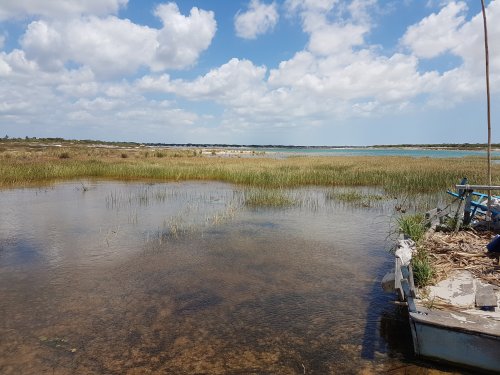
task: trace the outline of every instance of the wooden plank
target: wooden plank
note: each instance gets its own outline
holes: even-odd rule
[[[412,297],[416,297],[415,287],[413,274],[413,270],[411,264],[409,266],[409,279],[408,279],[410,284],[411,292]]]
[[[415,303],[411,292],[409,283],[407,279],[402,279],[401,283],[408,306],[409,313],[410,312],[415,312],[417,311]]]
[[[457,311],[442,311],[434,309],[430,310],[419,304],[418,310],[418,314],[411,314],[411,319],[418,323],[424,323],[463,331],[496,336],[500,342],[500,322],[492,319],[479,316],[476,316]]]
[[[381,282],[382,289],[387,293],[391,293],[395,292],[395,273],[394,271],[390,271],[386,273]]]
[[[395,289],[398,295],[398,297],[400,301],[404,301],[404,295],[403,290],[401,284],[402,277],[401,270],[401,259],[396,257],[395,260]]]
[[[463,185],[457,184],[459,185],[455,185],[457,189],[470,190],[500,190],[500,186],[496,186],[480,185],[468,185],[470,184]]]

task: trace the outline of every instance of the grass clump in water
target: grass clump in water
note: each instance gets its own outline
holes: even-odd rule
[[[294,206],[298,203],[291,195],[282,189],[253,189],[245,191],[244,198],[244,205],[251,207],[289,207]]]
[[[331,190],[326,195],[327,199],[335,200],[351,204],[355,206],[367,207],[371,207],[375,201],[376,202],[385,199],[385,197],[381,195],[373,194],[364,194],[356,190],[351,190],[340,192],[336,192],[335,190]]]

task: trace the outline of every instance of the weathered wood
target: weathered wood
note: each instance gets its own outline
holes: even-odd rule
[[[398,299],[401,301],[404,301],[404,293],[401,284],[402,277],[401,270],[401,266],[402,264],[400,258],[395,258],[395,284],[394,282],[395,289],[398,295]]]
[[[403,278],[408,280],[409,276],[409,271],[408,266],[401,266],[401,271]]]
[[[382,289],[387,293],[391,293],[395,292],[395,273],[394,271],[390,271],[386,273],[381,282]]]
[[[412,297],[414,297],[415,299],[416,295],[414,281],[413,270],[411,265],[410,263],[408,270],[409,268],[409,280],[408,278],[410,285]]]
[[[455,185],[457,189],[470,190],[500,190],[500,186],[480,185],[474,185],[464,184],[466,185],[457,184],[459,185]]]
[[[440,222],[440,220],[438,216],[439,211],[438,208],[433,208],[435,209],[430,210],[425,213],[425,220],[430,226],[432,228],[436,227]]]
[[[401,283],[408,306],[408,311],[411,312],[417,312],[415,304],[414,299],[412,295],[409,283],[407,279],[403,279],[402,281],[401,279]]]
[[[463,221],[464,225],[466,225],[470,224],[472,217],[472,194],[468,194],[465,200],[464,213],[464,217]]]

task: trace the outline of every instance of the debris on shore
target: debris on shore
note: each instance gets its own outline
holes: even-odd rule
[[[471,229],[455,232],[433,232],[427,235],[422,244],[422,246],[426,248],[435,272],[435,283],[450,277],[453,272],[458,271],[468,271],[477,278],[487,283],[500,287],[500,266],[498,263],[498,258],[487,251],[486,247],[495,234],[489,231],[479,231]]]

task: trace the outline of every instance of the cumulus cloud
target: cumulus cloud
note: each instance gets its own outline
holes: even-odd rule
[[[424,58],[433,58],[457,46],[462,42],[459,35],[458,31],[465,21],[465,14],[467,7],[464,2],[451,2],[438,13],[430,15],[422,20],[417,24],[410,27],[402,38],[402,44],[410,48],[413,53],[418,56]]]
[[[347,4],[334,0],[287,0],[285,6],[290,15],[298,15],[302,22],[303,31],[310,35],[308,46],[309,51],[319,55],[324,55],[339,54],[350,51],[354,46],[362,46],[365,42],[365,35],[371,31],[372,26],[369,9],[377,6],[377,0],[354,0]]]
[[[173,102],[165,100],[148,100],[126,82],[109,82],[97,81],[93,72],[87,67],[69,70],[65,69],[55,72],[42,71],[36,64],[27,61],[21,50],[8,54],[0,53],[0,74],[2,81],[0,88],[0,123],[6,131],[10,128],[25,129],[28,135],[34,132],[42,135],[70,137],[86,137],[90,133],[96,138],[107,139],[114,134],[117,139],[141,140],[145,137],[168,140],[172,134],[183,132],[185,128],[193,126],[199,118],[197,114],[181,109]],[[8,72],[1,74],[6,65]]]
[[[401,44],[409,49],[412,54],[422,59],[430,59],[448,53],[460,58],[462,63],[459,67],[446,71],[436,80],[431,100],[435,105],[451,105],[476,95],[484,89],[484,54],[483,25],[482,14],[478,13],[468,21],[464,18],[467,7],[464,2],[448,1],[440,11],[432,14],[409,28],[401,40]],[[487,11],[489,40],[493,41],[500,39],[500,2],[493,1],[488,4]],[[492,91],[497,91],[500,84],[500,49],[497,43],[490,43],[490,78]]]
[[[129,0],[61,0],[51,1],[29,0],[3,0],[0,4],[0,21],[12,18],[20,18],[30,16],[41,16],[51,18],[59,18],[69,16],[75,16],[83,14],[104,15],[113,14],[117,13],[120,8],[126,6]]]
[[[327,12],[331,10],[340,0],[286,0],[285,4],[289,11],[292,12],[302,11],[311,12]]]
[[[76,127],[92,127],[112,130],[123,137],[122,128],[137,126],[136,139],[143,139],[139,133],[181,135],[189,142],[188,135],[209,136],[212,131],[202,130],[206,123],[220,124],[219,130],[247,133],[255,129],[264,132],[277,128],[295,129],[322,126],[353,117],[393,116],[415,108],[425,108],[430,105],[449,105],[475,97],[484,90],[484,56],[481,14],[469,15],[464,1],[449,1],[432,14],[408,28],[395,52],[388,53],[369,42],[368,36],[376,26],[372,18],[379,3],[375,0],[355,0],[348,2],[333,0],[287,0],[283,7],[297,18],[308,40],[293,56],[273,66],[258,65],[248,59],[230,58],[223,65],[210,67],[194,79],[180,79],[169,69],[183,69],[195,64],[201,53],[209,47],[217,28],[214,13],[194,8],[187,14],[182,14],[174,3],[161,4],[153,12],[163,24],[157,28],[137,24],[112,14],[68,16],[62,19],[36,18],[29,23],[17,49],[0,53],[0,124],[40,124],[54,129],[55,124],[72,124]],[[420,62],[448,53],[459,57],[459,65],[444,72],[425,71]],[[500,1],[488,3],[489,39],[500,39]],[[500,44],[490,43],[492,89],[497,90],[500,84]],[[198,113],[183,109],[176,99],[202,101],[218,108],[222,114],[203,113],[205,105],[196,106]],[[138,76],[141,66],[149,71]],[[265,4],[254,2],[255,9]]]
[[[423,96],[429,105],[447,100],[447,106],[477,94],[484,84],[480,76],[484,71],[473,66],[485,54],[481,50],[482,29],[479,14],[467,22],[462,15],[467,10],[463,2],[449,2],[436,14],[431,15],[409,28],[404,38],[411,53],[400,51],[388,56],[381,54],[379,49],[366,44],[365,36],[373,28],[367,9],[378,5],[372,0],[355,0],[343,9],[343,16],[339,18],[339,2],[332,0],[308,0],[304,1],[288,0],[287,5],[289,10],[297,13],[301,18],[304,31],[309,34],[309,40],[305,49],[296,53],[292,58],[281,62],[278,67],[269,69],[253,65],[251,61],[234,59],[204,75],[192,80],[171,80],[168,75],[146,77],[136,84],[143,90],[168,92],[192,100],[213,100],[225,106],[225,120],[227,124],[239,122],[243,126],[251,126],[252,122],[272,126],[291,125],[305,119],[310,123],[327,121],[354,116],[374,116],[405,111],[422,105],[420,100]],[[421,71],[420,60],[426,56],[434,57],[449,50],[464,60],[463,65],[443,73],[435,71]],[[488,9],[491,25],[491,34],[500,36],[500,8],[498,3],[492,2]],[[436,37],[429,38],[430,27],[439,31]],[[499,61],[497,52],[493,51],[493,61]],[[499,66],[493,76],[493,82],[498,78]],[[422,36],[423,42],[416,36]]]
[[[264,81],[267,70],[264,66],[259,67],[254,65],[251,61],[234,58],[225,64],[192,81],[180,80],[182,79],[173,80],[167,75],[156,77],[147,76],[138,81],[137,85],[141,90],[167,92],[193,100],[213,100],[220,103],[227,104],[235,104],[242,105],[265,93],[265,86]]]
[[[276,3],[268,4],[261,3],[259,0],[251,0],[247,11],[238,13],[235,17],[235,28],[237,36],[246,39],[254,39],[258,36],[264,34],[273,29],[277,23],[279,18]]]
[[[31,22],[21,40],[21,46],[29,59],[36,61],[44,70],[53,71],[61,69],[68,61],[88,66],[99,76],[113,76],[134,73],[139,67],[144,66],[156,71],[185,68],[195,63],[201,52],[208,48],[216,30],[216,24],[213,13],[193,8],[188,16],[181,15],[175,3],[159,5],[154,13],[164,22],[161,30],[135,24],[128,20],[110,16],[103,18],[93,16],[73,18],[66,21],[55,21],[39,20]]]
[[[157,40],[158,44],[155,59],[151,65],[154,70],[164,70],[168,68],[184,68],[194,63],[201,52],[208,48],[215,34],[217,27],[213,12],[201,10],[195,7],[191,9],[189,16],[183,16],[175,3],[161,4],[156,8],[155,13],[162,21],[164,26],[158,32]]]

